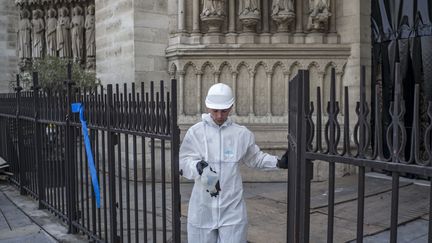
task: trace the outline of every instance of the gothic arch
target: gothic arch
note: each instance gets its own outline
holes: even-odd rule
[[[172,63],[169,68],[169,71],[168,71],[171,75],[175,75],[178,69],[176,64],[174,63]]]
[[[241,62],[237,65],[236,69],[237,73],[241,68],[242,66],[246,67],[250,75],[252,71],[251,67],[247,62],[243,61]]]
[[[211,61],[207,61],[203,63],[201,67],[201,71],[204,72],[207,67],[209,66],[211,69],[213,73],[217,70],[215,68],[213,64],[214,63],[209,62]]]
[[[264,61],[259,61],[254,67],[254,69],[253,69],[255,73],[257,70],[258,67],[259,69],[259,66],[263,66],[266,72],[269,72],[269,69],[267,63],[263,62]]]
[[[185,72],[186,72],[189,67],[192,66],[194,70],[195,74],[197,73],[198,69],[196,65],[196,64],[191,61],[188,62],[183,66],[182,71]]]
[[[222,70],[226,67],[228,67],[231,72],[232,72],[233,68],[230,62],[226,61],[225,61],[221,63],[218,69],[220,73],[221,71],[222,73]]]
[[[274,72],[277,67],[281,67],[284,72],[288,71],[287,70],[286,66],[283,62],[279,61],[277,61],[277,62],[273,64],[272,68],[272,72]]]
[[[323,71],[321,70],[320,70],[320,66],[318,62],[314,61],[313,61],[310,63],[309,64],[307,68],[309,70],[313,67],[317,68],[318,71]]]

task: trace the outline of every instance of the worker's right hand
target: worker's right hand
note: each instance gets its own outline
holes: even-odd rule
[[[198,179],[198,180],[210,194],[210,196],[215,197],[217,196],[219,191],[221,190],[219,184],[219,178],[217,172],[210,167],[207,162],[203,161],[199,161],[196,166],[199,174],[201,175]]]

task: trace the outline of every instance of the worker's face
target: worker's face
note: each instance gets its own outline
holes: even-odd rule
[[[212,118],[217,125],[222,125],[227,119],[232,108],[231,106],[229,109],[220,110],[214,109],[208,109],[210,113]]]

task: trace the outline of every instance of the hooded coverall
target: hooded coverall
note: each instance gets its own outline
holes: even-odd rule
[[[247,232],[247,212],[243,196],[243,189],[239,163],[244,163],[250,167],[266,169],[276,168],[278,157],[261,152],[255,141],[253,134],[245,127],[232,122],[229,117],[221,127],[215,123],[209,114],[202,114],[202,121],[191,127],[187,132],[180,148],[180,167],[182,175],[187,178],[195,181],[189,204],[188,215],[188,242],[193,243],[217,242],[228,243],[239,243],[246,242]],[[210,167],[218,173],[221,191],[217,197],[211,197],[199,180],[200,176],[195,165],[202,160],[206,161]]]

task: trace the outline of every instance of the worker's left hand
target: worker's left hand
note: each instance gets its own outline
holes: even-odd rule
[[[280,168],[284,169],[288,169],[288,149],[283,156],[277,161],[277,167]]]

